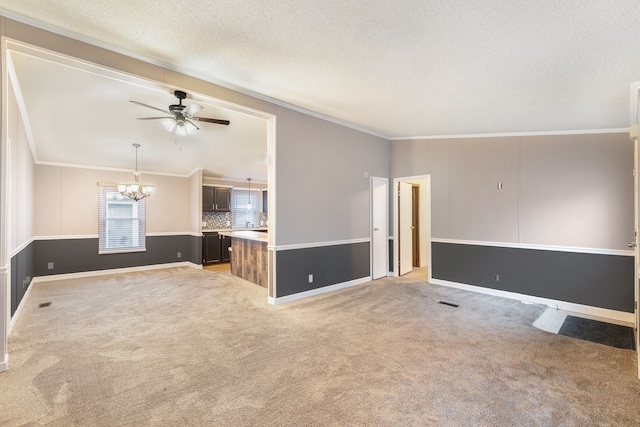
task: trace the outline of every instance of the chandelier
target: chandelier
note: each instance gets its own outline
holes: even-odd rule
[[[133,200],[138,201],[147,197],[151,196],[154,190],[154,186],[146,184],[139,184],[138,180],[140,174],[137,163],[138,159],[137,153],[140,146],[140,144],[135,143],[131,145],[133,145],[136,150],[135,170],[133,173],[135,178],[133,183],[123,184],[118,184],[118,190],[122,196],[126,196]]]

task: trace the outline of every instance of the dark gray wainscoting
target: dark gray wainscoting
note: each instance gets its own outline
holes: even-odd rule
[[[32,242],[24,248],[18,253],[11,258],[11,316],[13,316],[24,296],[34,276],[33,267],[33,250],[34,242]]]
[[[389,252],[389,264],[388,262],[389,268],[389,272],[394,272],[394,241],[393,239],[389,239],[389,244],[388,242],[389,249],[388,254]]]
[[[195,264],[202,264],[201,252],[202,236],[180,235],[170,235],[168,236],[147,236],[146,241],[146,251],[115,254],[98,254],[98,238],[75,239],[39,240],[33,242],[33,254],[34,276],[43,276],[101,270],[190,261]],[[53,269],[48,268],[49,262],[53,263]],[[179,251],[181,256],[177,257]]]
[[[276,298],[282,297],[370,276],[370,243],[365,241],[357,243],[277,251],[276,264]],[[308,277],[312,273],[314,278],[313,283],[308,283]]]
[[[580,253],[458,244],[432,242],[432,278],[568,302],[602,308],[634,313],[634,258],[629,256]],[[499,282],[495,279],[499,274]]]

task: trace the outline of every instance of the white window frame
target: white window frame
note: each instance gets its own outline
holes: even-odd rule
[[[146,251],[146,199],[135,201],[127,197],[120,194],[115,186],[101,186],[99,194],[99,254],[113,254],[118,253],[141,252]],[[117,221],[121,221],[128,220],[132,221],[132,231],[128,237],[132,244],[124,246],[110,246],[110,233],[115,230],[113,224]],[[122,204],[132,206],[132,213],[131,218],[109,218],[109,205]]]

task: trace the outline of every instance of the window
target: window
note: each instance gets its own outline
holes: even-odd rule
[[[250,196],[248,190],[244,189],[232,189],[231,194],[231,209],[232,213],[233,227],[237,227],[246,228],[248,223],[248,227],[259,227],[259,216],[260,208],[259,204],[260,196],[260,190],[255,191],[251,189]],[[247,210],[247,204],[250,200],[252,206],[252,210]]]
[[[101,187],[99,205],[99,254],[110,253],[141,251],[146,250],[145,228],[146,206],[146,199],[136,201],[121,195],[115,187]]]

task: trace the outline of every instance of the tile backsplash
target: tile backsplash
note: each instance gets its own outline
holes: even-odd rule
[[[228,229],[233,228],[229,225],[228,227],[227,223],[231,224],[232,219],[231,212],[203,212],[202,216],[203,228],[206,229]]]
[[[206,225],[203,225],[203,229],[230,229],[233,227],[231,225],[227,225],[227,223],[232,224],[232,216],[231,212],[202,212],[202,222]],[[259,220],[263,222],[266,226],[268,218],[268,214],[260,212],[259,215]],[[255,224],[256,228],[260,226],[259,224]]]

